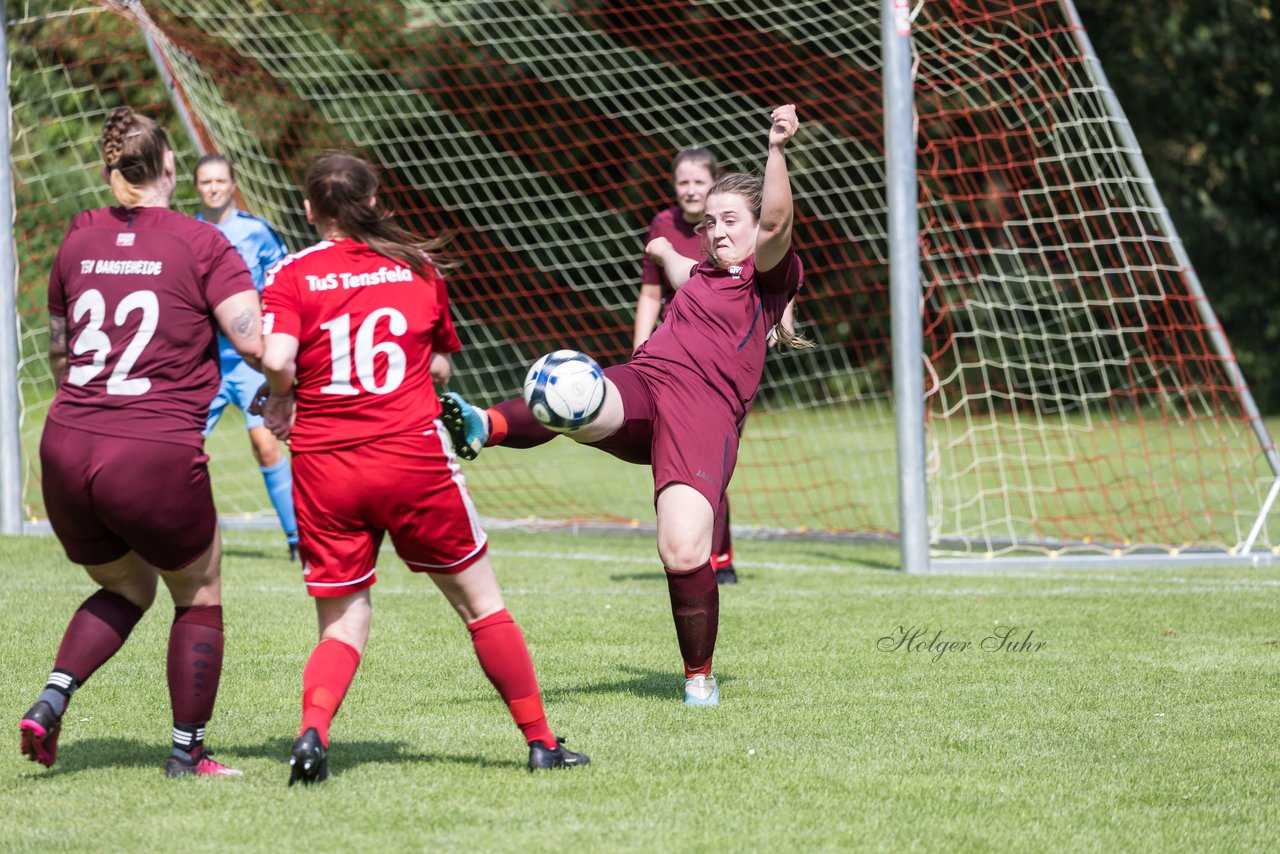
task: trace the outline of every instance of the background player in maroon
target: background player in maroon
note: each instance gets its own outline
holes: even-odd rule
[[[226,776],[240,773],[212,760],[203,745],[205,727],[212,714],[222,665],[223,639],[220,587],[220,544],[201,431],[220,378],[214,342],[214,321],[244,358],[256,364],[262,353],[259,301],[243,259],[216,229],[167,209],[175,184],[175,162],[163,129],[124,106],[109,113],[102,136],[104,172],[121,206],[87,211],[75,216],[55,258],[49,285],[50,366],[58,390],[45,425],[40,449],[44,498],[51,523],[66,552],[101,588],[83,603],[66,628],[47,685],[20,723],[22,752],[48,767],[54,764],[62,717],[72,693],[118,650],[154,599],[158,577],[168,588],[176,608],[168,647],[168,683],[173,712],[173,747],[165,769],[169,775]]]
[[[788,105],[773,110],[764,179],[741,174],[722,175],[708,191],[703,223],[711,258],[701,263],[677,253],[667,238],[657,238],[646,248],[678,290],[668,306],[663,323],[626,364],[605,369],[606,399],[597,418],[569,436],[631,462],[646,463],[653,467],[659,555],[665,566],[677,636],[685,672],[685,702],[690,705],[716,705],[720,695],[711,669],[718,625],[718,591],[710,560],[714,519],[735,465],[741,426],[758,390],[770,334],[790,346],[811,346],[778,324],[803,281],[800,261],[791,247],[793,208],[784,148],[799,127],[794,106]],[[457,395],[447,394],[443,419],[456,445],[475,453],[484,443],[529,448],[558,436],[534,420],[523,400],[506,401],[484,412],[468,405]]]
[[[306,214],[323,240],[281,262],[269,273],[264,295],[267,338],[264,366],[271,392],[263,405],[268,427],[291,442],[303,575],[319,616],[320,639],[303,670],[303,720],[291,755],[291,782],[316,783],[327,777],[329,726],[354,676],[368,638],[377,552],[386,531],[411,570],[429,573],[469,629],[477,657],[529,744],[529,770],[586,765],[588,757],[566,750],[548,727],[534,670],[521,631],[507,611],[486,553],[486,540],[448,440],[438,425],[439,405],[432,382],[447,378],[449,362],[441,356],[461,348],[450,320],[444,284],[429,257],[442,241],[425,242],[401,230],[377,202],[378,176],[369,164],[346,154],[317,157],[306,173]]]

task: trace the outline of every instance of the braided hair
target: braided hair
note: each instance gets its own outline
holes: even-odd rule
[[[123,106],[112,110],[106,118],[101,139],[102,152],[113,193],[121,204],[129,207],[137,205],[144,194],[143,188],[160,178],[164,172],[165,155],[170,149],[166,133],[154,120],[136,113],[129,107]]]

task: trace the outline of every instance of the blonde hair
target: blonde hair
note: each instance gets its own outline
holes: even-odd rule
[[[166,132],[152,119],[135,113],[130,107],[122,106],[112,110],[105,120],[101,141],[103,159],[108,170],[111,189],[117,200],[126,207],[136,206],[145,195],[147,186],[164,175],[164,156],[170,149]]]
[[[716,180],[707,193],[708,199],[717,194],[735,194],[743,198],[754,220],[758,222],[761,213],[763,198],[763,178],[755,175],[728,172]],[[779,322],[773,329],[777,344],[792,349],[806,349],[816,347],[816,342],[788,330]]]

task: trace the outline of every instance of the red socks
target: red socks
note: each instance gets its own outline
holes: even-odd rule
[[[543,425],[534,418],[528,406],[522,398],[504,401],[489,409],[490,433],[486,446],[501,445],[514,448],[530,448],[544,444],[559,435]]]
[[[710,675],[718,628],[718,588],[710,560],[690,571],[680,572],[666,569],[672,611],[680,652],[685,664],[685,678],[700,674]]]
[[[556,740],[547,723],[534,670],[522,632],[508,612],[504,609],[467,625],[477,656],[483,670],[507,705],[514,720],[524,735],[527,742],[539,741],[548,748],[556,748]]]
[[[329,727],[350,686],[360,662],[360,654],[356,649],[342,641],[330,638],[322,641],[315,647],[306,664],[303,676],[303,712],[299,736],[311,727],[316,729],[323,744],[327,748],[329,744]]]
[[[168,681],[174,721],[186,724],[203,726],[212,716],[222,665],[224,642],[222,606],[204,606],[176,607],[169,638],[167,665]]]

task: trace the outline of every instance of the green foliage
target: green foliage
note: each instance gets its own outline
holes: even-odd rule
[[[1179,0],[1154,6],[1115,0],[1078,0],[1079,11],[1110,80],[1134,128],[1154,178],[1261,407],[1270,413],[1280,408],[1280,314],[1273,299],[1280,290],[1280,105],[1275,72],[1280,63],[1280,7],[1272,0]]]

